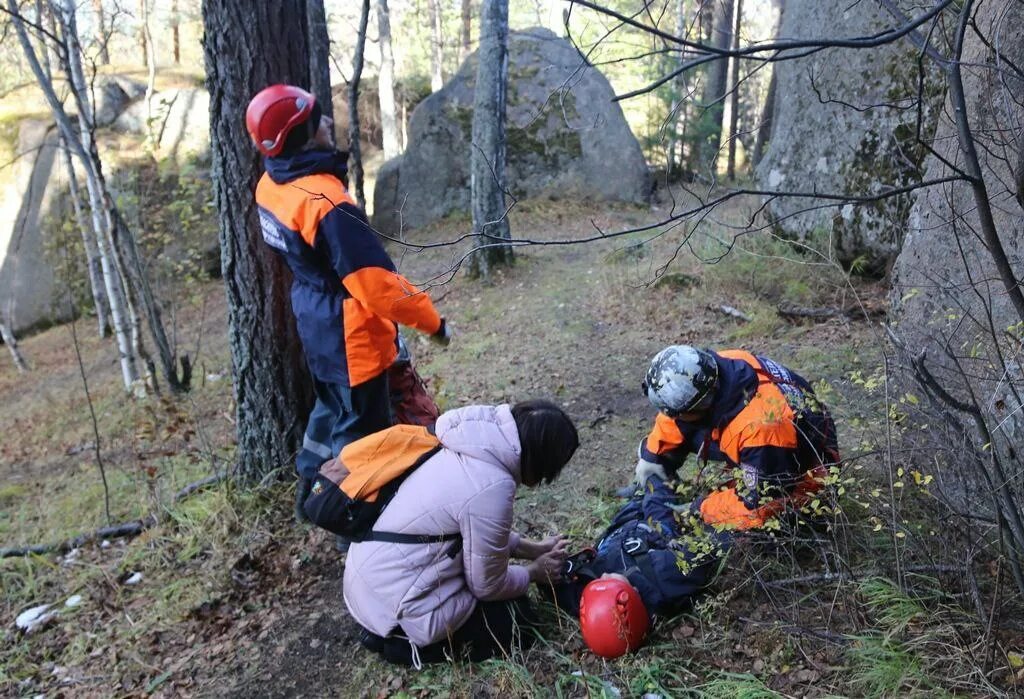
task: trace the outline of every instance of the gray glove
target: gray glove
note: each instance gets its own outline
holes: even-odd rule
[[[648,461],[640,457],[635,467],[634,474],[634,483],[639,486],[646,482],[647,478],[651,475],[658,475],[663,481],[668,479],[665,469],[659,464]]]

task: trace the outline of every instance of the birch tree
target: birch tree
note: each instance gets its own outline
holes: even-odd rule
[[[428,0],[428,5],[431,34],[430,46],[431,64],[431,92],[438,92],[444,85],[443,71],[443,39],[442,16],[440,5],[440,0]]]
[[[387,0],[376,0],[380,55],[380,69],[378,75],[378,89],[384,158],[388,160],[399,155],[401,151],[399,137],[394,84],[394,61],[390,23],[390,14]]]
[[[359,25],[353,59],[352,76],[349,83],[348,99],[349,105],[349,171],[353,190],[358,206],[365,209],[364,178],[361,150],[361,133],[358,108],[359,88],[363,66],[370,0],[362,0],[362,5]]]

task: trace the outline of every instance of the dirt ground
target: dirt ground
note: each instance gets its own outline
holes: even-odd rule
[[[112,487],[111,516],[116,522],[158,512],[160,524],[133,540],[87,545],[74,554],[0,560],[4,592],[0,688],[11,695],[82,696],[625,696],[866,696],[890,693],[932,696],[973,686],[961,679],[942,681],[942,654],[932,649],[897,666],[895,679],[864,675],[869,652],[912,652],[887,641],[889,630],[860,605],[863,588],[809,590],[800,581],[772,588],[765,580],[813,577],[851,568],[885,574],[880,552],[893,541],[875,529],[869,508],[788,540],[772,535],[740,547],[723,579],[694,612],[662,623],[643,650],[621,661],[603,662],[586,652],[574,623],[551,615],[542,641],[515,657],[415,672],[388,667],[362,650],[340,594],[344,560],[326,534],[292,523],[289,483],[244,490],[226,483],[176,503],[171,496],[186,484],[225,467],[232,457],[233,411],[223,292],[211,281],[178,319],[182,347],[200,347],[196,389],[184,399],[125,399],[113,350],[83,319],[76,327],[101,437],[101,453]],[[617,506],[609,493],[628,479],[636,446],[654,415],[638,387],[650,357],[666,344],[684,342],[715,347],[744,347],[776,358],[810,377],[836,414],[842,447],[871,491],[877,470],[881,399],[871,383],[883,343],[876,323],[835,318],[812,323],[787,321],[777,314],[778,303],[846,307],[857,297],[875,309],[885,305],[882,285],[851,281],[840,271],[778,243],[753,241],[718,264],[705,264],[745,212],[728,211],[680,250],[680,232],[633,234],[596,243],[519,248],[515,267],[500,272],[490,285],[445,273],[460,254],[449,249],[392,248],[395,259],[410,278],[427,286],[456,335],[447,351],[410,336],[414,357],[442,409],[547,396],[563,404],[579,425],[582,447],[557,483],[517,495],[517,527],[530,535],[566,532],[579,547],[590,543]],[[23,377],[0,361],[0,523],[1,545],[54,541],[105,523],[91,421],[69,327],[54,327],[21,343],[34,371]],[[513,211],[512,228],[521,237],[558,241],[637,226],[665,214],[668,208],[593,207],[584,202],[524,202]],[[74,593],[84,600],[29,636],[13,629],[14,616],[36,603],[61,604]],[[452,239],[468,226],[453,219],[415,234],[416,243]],[[893,639],[931,627],[916,613]],[[963,632],[969,624],[954,614],[942,633]],[[905,563],[927,565],[925,554],[905,551]],[[968,679],[996,674],[967,667]],[[1000,673],[994,692],[1012,691]],[[741,310],[747,321],[722,311],[723,305]],[[144,573],[140,584],[125,585],[134,571]]]

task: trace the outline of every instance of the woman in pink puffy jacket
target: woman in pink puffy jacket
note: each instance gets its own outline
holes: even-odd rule
[[[467,655],[472,661],[485,659],[531,639],[521,628],[531,623],[532,613],[527,594],[529,583],[559,579],[566,556],[566,542],[560,535],[533,542],[512,531],[513,499],[520,483],[529,487],[554,481],[579,445],[574,422],[554,403],[536,399],[515,405],[471,406],[446,412],[438,420],[434,431],[442,447],[404,481],[373,527],[377,531],[429,536],[459,533],[461,537],[453,541],[414,544],[373,541],[351,544],[344,575],[344,597],[351,614],[363,628],[362,644],[393,662],[414,665]],[[524,565],[512,563],[513,557],[530,561]]]

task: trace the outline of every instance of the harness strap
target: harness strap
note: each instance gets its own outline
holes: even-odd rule
[[[360,541],[372,541],[403,544],[425,544],[453,542],[444,553],[448,557],[454,559],[463,548],[463,539],[460,532],[433,535],[429,534],[414,534],[400,533],[371,530],[366,536],[361,538]]]

